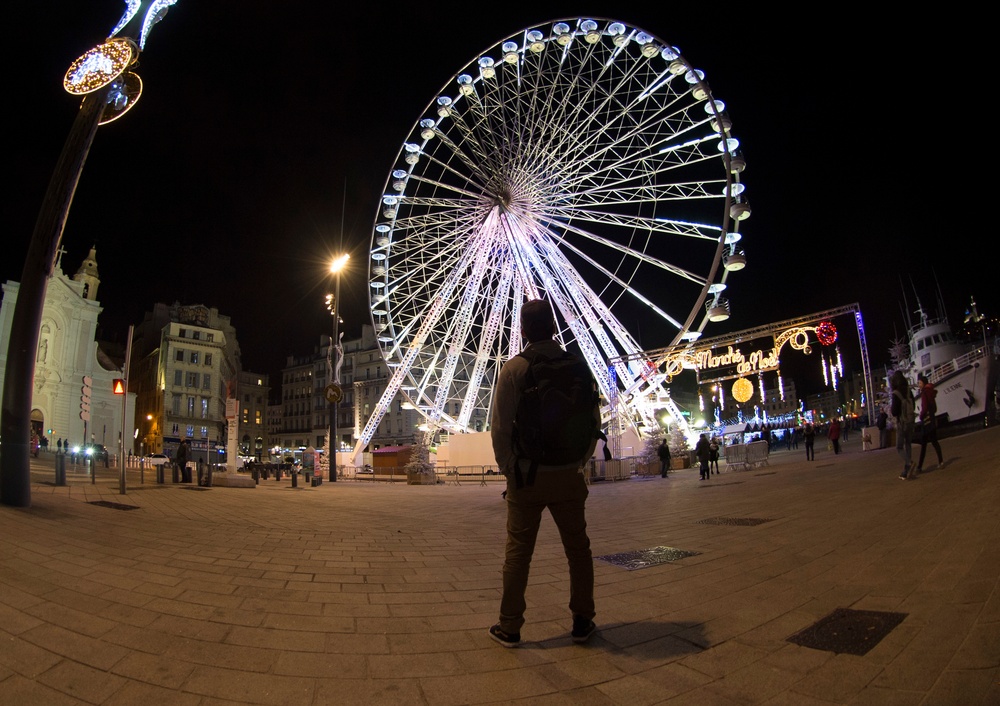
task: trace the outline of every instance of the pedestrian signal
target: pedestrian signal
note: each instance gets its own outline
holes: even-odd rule
[[[113,395],[122,395],[126,394],[126,388],[124,379],[113,379]]]

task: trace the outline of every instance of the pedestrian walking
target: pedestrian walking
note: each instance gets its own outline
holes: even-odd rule
[[[904,467],[899,477],[902,481],[908,478],[915,478],[917,474],[916,469],[912,465],[911,449],[915,418],[914,407],[914,399],[904,375],[900,370],[896,370],[890,380],[890,386],[892,390],[891,412],[896,424],[896,450],[904,461]]]
[[[714,474],[719,474],[719,444],[717,439],[714,435],[710,440],[709,447],[710,454],[709,461],[710,474],[714,468]]]
[[[815,440],[815,429],[811,423],[806,423],[804,430],[804,440],[807,457],[807,461],[815,460],[814,446]]]
[[[918,473],[922,471],[928,442],[932,445],[936,453],[938,462],[936,468],[942,467],[944,463],[942,449],[937,438],[936,399],[937,392],[934,385],[921,373],[918,377],[918,385],[920,397],[920,411],[919,415],[920,437],[920,450],[916,469]]]
[[[841,432],[841,424],[839,418],[834,418],[831,423],[829,428],[828,437],[833,449],[835,455],[840,453],[840,443],[839,443]]]
[[[176,452],[174,458],[175,463],[180,473],[180,483],[192,483],[191,472],[187,465],[190,455],[189,445],[187,439],[183,439],[179,445]]]
[[[705,480],[709,479],[710,473],[710,456],[711,458],[710,444],[705,433],[701,433],[695,448],[695,454],[699,461],[700,465],[700,480]]]
[[[657,453],[661,466],[661,478],[667,478],[668,472],[671,462],[671,453],[666,439],[664,438],[657,449]]]
[[[570,589],[569,607],[572,617],[571,640],[582,644],[595,632],[594,570],[589,538],[586,529],[585,503],[589,492],[581,468],[593,453],[600,430],[600,410],[596,384],[585,364],[577,357],[565,352],[553,338],[556,328],[550,303],[533,299],[520,307],[521,336],[529,342],[522,354],[513,357],[502,367],[495,390],[491,439],[497,464],[506,477],[507,537],[503,570],[503,586],[498,622],[489,629],[489,636],[504,647],[516,647],[520,642],[526,604],[525,598],[530,564],[543,511],[547,508],[557,526],[569,567]],[[534,372],[539,361],[551,363],[559,359],[582,368],[588,379],[589,391],[574,377],[576,390],[590,393],[590,408],[577,411],[593,415],[594,439],[586,439],[579,457],[552,466],[521,456],[520,441],[529,431],[521,430],[518,421],[525,405],[520,404],[525,397],[534,403],[538,400],[530,398],[527,383],[529,377],[539,386]],[[572,428],[565,417],[553,417],[563,433]],[[548,442],[555,447],[558,440],[552,437]],[[575,423],[582,415],[569,415]],[[549,382],[555,385],[557,378],[553,377]]]

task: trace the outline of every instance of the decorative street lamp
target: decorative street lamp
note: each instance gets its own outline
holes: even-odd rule
[[[35,361],[47,282],[53,268],[71,203],[98,126],[113,121],[133,106],[141,91],[142,83],[128,68],[134,65],[151,29],[178,0],[126,0],[126,11],[105,42],[74,61],[65,75],[64,86],[71,94],[85,96],[52,176],[35,225],[21,277],[18,296],[11,321],[0,421],[0,437],[3,441],[3,453],[0,457],[0,504],[22,507],[30,506],[30,419]]]
[[[333,333],[329,352],[331,375],[331,379],[325,390],[325,395],[328,403],[333,405],[329,421],[328,445],[329,449],[329,478],[331,482],[337,482],[337,471],[338,421],[339,403],[343,396],[343,391],[340,385],[341,347],[339,333],[339,322],[340,278],[341,272],[350,258],[350,254],[344,254],[331,261],[330,272],[335,276],[335,290],[333,295],[327,295],[326,301],[333,320]]]

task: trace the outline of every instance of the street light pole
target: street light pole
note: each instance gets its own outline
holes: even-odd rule
[[[331,386],[332,394],[328,395],[333,407],[329,423],[329,457],[330,482],[337,482],[337,468],[338,424],[339,402],[342,395],[339,373],[340,361],[339,329],[340,275],[349,258],[349,254],[342,254],[331,263],[330,270],[335,276],[335,289],[332,299],[331,312],[333,319],[333,337],[331,343],[330,357],[331,371]]]
[[[117,119],[133,106],[141,93],[141,81],[129,68],[134,67],[151,28],[165,16],[167,7],[152,0],[128,2],[126,12],[106,42],[90,50],[72,63],[64,78],[63,86],[70,94],[85,97],[75,119],[49,183],[32,235],[22,272],[18,297],[12,316],[0,414],[0,436],[3,440],[4,452],[0,457],[0,504],[17,507],[30,507],[30,415],[38,341],[48,280],[53,268],[72,201],[99,125]],[[88,441],[85,424],[84,442]]]

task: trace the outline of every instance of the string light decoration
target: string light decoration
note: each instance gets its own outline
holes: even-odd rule
[[[732,387],[732,392],[734,399],[743,404],[752,398],[754,392],[752,383],[745,378],[740,377],[736,380]]]
[[[820,343],[825,346],[833,345],[837,341],[838,335],[836,327],[832,322],[827,321],[823,321],[815,328],[817,336]]]
[[[823,376],[824,385],[829,385],[830,381],[828,377],[827,365],[827,361],[825,356],[821,355],[821,368]]]
[[[785,396],[783,384],[783,380],[779,368],[778,375],[778,387],[780,400],[783,402],[785,401]]]
[[[126,38],[115,38],[89,50],[72,63],[64,76],[63,87],[69,93],[75,95],[84,95],[100,89],[115,80],[137,58],[138,50],[134,42]]]

